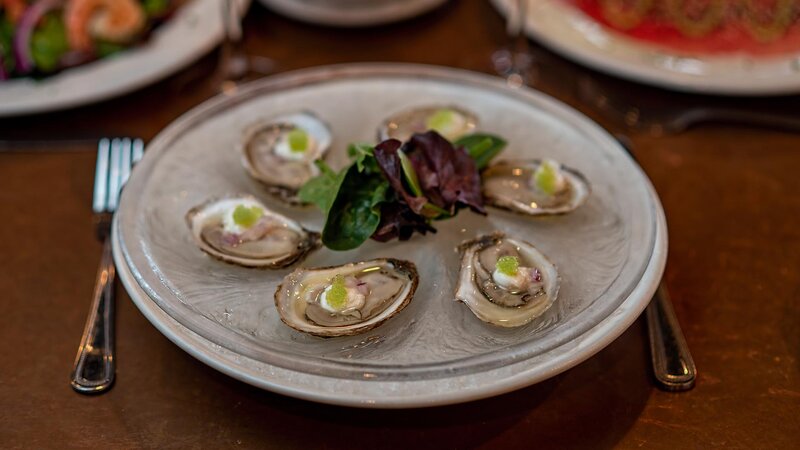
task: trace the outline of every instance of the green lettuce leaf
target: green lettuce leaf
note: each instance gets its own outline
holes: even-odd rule
[[[47,14],[43,19],[32,35],[30,45],[31,55],[36,66],[41,72],[52,72],[58,68],[60,59],[69,49],[64,23],[59,15],[53,14]]]
[[[7,17],[0,17],[0,53],[2,53],[6,71],[9,73],[13,72],[14,68],[13,47],[13,37],[15,32],[15,28],[14,26]]]
[[[368,239],[376,230],[380,222],[380,204],[386,200],[389,189],[389,184],[380,174],[363,172],[359,172],[356,164],[352,164],[347,170],[334,201],[329,210],[322,234],[322,240],[325,246],[334,250],[348,250],[356,248]]]
[[[348,150],[348,155],[353,158],[359,172],[363,172],[365,169],[372,172],[379,170],[374,158],[374,148],[372,145],[364,143],[354,143],[349,145]]]
[[[165,14],[169,10],[170,6],[170,0],[142,0],[142,6],[144,11],[148,17],[159,17]]]
[[[488,166],[491,160],[505,148],[507,142],[500,137],[488,134],[472,134],[460,138],[453,143],[455,147],[464,147],[469,155],[475,160],[478,170],[481,170]]]
[[[303,185],[298,194],[300,200],[306,203],[311,203],[317,206],[326,216],[335,200],[343,180],[347,172],[347,168],[338,173],[329,167],[325,162],[320,160],[315,163],[322,173],[311,179]]]
[[[121,44],[99,40],[95,42],[95,50],[98,57],[103,58],[117,53],[127,48],[125,45]]]

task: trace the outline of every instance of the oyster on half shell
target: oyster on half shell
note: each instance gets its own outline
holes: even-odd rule
[[[293,329],[321,337],[349,336],[365,332],[378,326],[399,312],[411,301],[418,284],[418,275],[415,265],[408,261],[393,259],[378,259],[326,268],[299,268],[287,275],[275,293],[275,304],[282,321]]]
[[[555,266],[538,250],[532,244],[507,237],[501,233],[493,233],[462,243],[459,247],[462,257],[459,279],[455,295],[456,300],[463,302],[480,319],[491,324],[504,327],[517,327],[528,323],[545,312],[556,300],[559,288],[559,280]]]
[[[307,111],[276,118],[268,122],[251,125],[245,132],[242,147],[242,164],[250,175],[264,185],[269,193],[288,203],[297,205],[302,203],[297,197],[298,190],[311,178],[319,174],[315,161],[324,157],[332,142],[332,135],[328,126],[319,118]]]
[[[248,196],[234,196],[211,200],[191,209],[185,217],[195,243],[202,251],[219,260],[246,267],[275,269],[288,266],[304,258],[311,251],[319,247],[320,243],[319,234],[305,229],[296,222],[269,209],[255,198]]]
[[[576,170],[564,167],[554,160],[504,160],[493,164],[482,172],[482,193],[487,204],[527,215],[544,215],[563,214],[573,211],[585,202],[591,191],[590,185],[584,176]]]
[[[472,133],[477,126],[478,120],[475,114],[460,108],[452,106],[423,106],[399,112],[386,119],[380,126],[378,132],[378,140],[396,139],[405,142],[415,133],[423,133],[429,130],[433,130],[452,142],[465,135]]]

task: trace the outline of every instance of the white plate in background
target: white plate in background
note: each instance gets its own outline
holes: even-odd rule
[[[562,0],[535,0],[529,2],[526,29],[528,35],[554,51],[579,63],[600,71],[624,78],[673,90],[706,94],[751,96],[766,95],[786,95],[800,93],[800,52],[772,57],[756,57],[745,55],[712,55],[706,56],[684,55],[679,52],[658,47],[650,43],[637,40],[611,30]],[[490,0],[503,15],[515,0]]]
[[[362,27],[379,25],[399,21],[420,15],[441,5],[448,0],[259,0],[262,4],[283,15],[306,22],[324,25],[342,27]]]
[[[47,112],[85,105],[123,95],[158,81],[191,64],[210,51],[221,42],[223,35],[221,0],[192,0],[180,8],[171,19],[156,29],[149,40],[140,46],[124,50],[116,55],[66,70],[41,80],[21,78],[0,82],[0,117]],[[244,12],[251,0],[240,0]]]

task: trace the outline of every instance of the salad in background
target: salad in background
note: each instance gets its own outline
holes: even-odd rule
[[[11,78],[26,77],[42,78],[64,69],[106,57],[136,45],[146,40],[153,29],[168,19],[177,8],[187,0],[0,0],[0,82]]]

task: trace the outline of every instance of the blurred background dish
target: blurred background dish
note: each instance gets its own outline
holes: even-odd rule
[[[665,13],[656,18],[652,14],[653,8],[663,8],[676,2],[639,1],[626,3],[644,5],[649,12],[625,16],[630,20],[621,20],[618,14],[607,14],[608,3],[625,4],[621,2],[587,0],[539,0],[530,2],[525,27],[528,35],[562,55],[594,69],[627,79],[670,89],[698,93],[725,95],[780,95],[800,92],[800,49],[798,23],[775,24],[780,34],[762,26],[744,26],[750,18],[742,11],[737,15],[719,12],[717,21],[709,19],[701,29]],[[501,14],[507,14],[514,0],[491,0]],[[762,5],[758,2],[747,2],[779,9],[781,4],[797,7],[797,1],[787,0]],[[774,17],[777,21],[781,15],[774,11]],[[710,17],[712,9],[704,11]],[[724,6],[729,2],[716,2]]]
[[[116,54],[80,66],[69,68],[43,79],[17,78],[0,82],[0,117],[46,112],[88,104],[122,95],[160,80],[191,64],[219,44],[223,37],[222,7],[219,0],[193,0],[178,8],[170,19],[154,30],[148,40],[141,45],[123,50]],[[239,0],[243,12],[251,0]]]
[[[301,21],[323,25],[342,27],[361,27],[379,25],[404,20],[427,12],[445,3],[448,0],[259,0],[262,4],[279,13]]]

